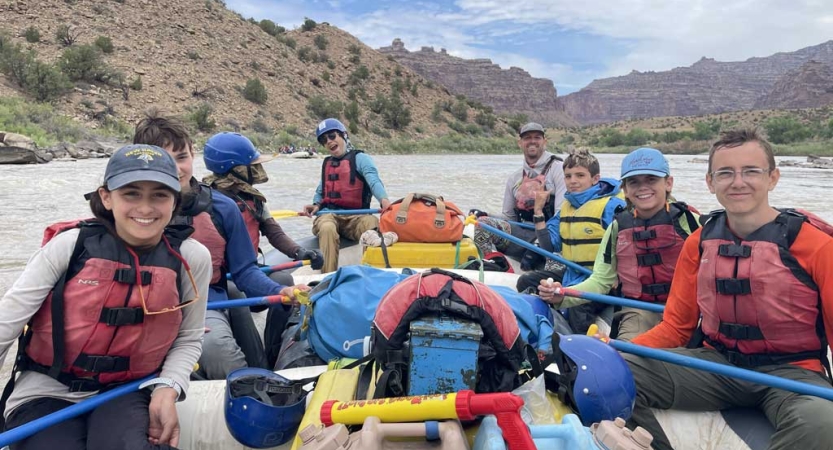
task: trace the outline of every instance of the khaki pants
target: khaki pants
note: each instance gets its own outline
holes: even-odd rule
[[[334,272],[338,267],[338,261],[340,237],[358,241],[364,232],[378,227],[378,218],[373,215],[345,215],[323,214],[314,220],[312,231],[318,238],[319,246],[324,258],[323,273]]]
[[[833,449],[833,402],[821,398],[798,394],[703,371],[628,354],[623,354],[632,371],[637,389],[637,396],[633,414],[628,423],[629,429],[640,425],[654,436],[653,448],[657,450],[673,449],[650,408],[687,410],[692,411],[714,411],[735,407],[756,407],[764,413],[776,430],[771,439],[769,449],[784,449],[821,450]],[[821,374],[788,364],[757,367],[758,372],[829,388],[830,384]],[[723,364],[730,365],[726,358],[716,350],[707,348],[690,349],[679,348],[668,350],[674,353]]]
[[[662,313],[653,312],[635,308],[626,307],[622,307],[622,309],[614,314],[613,319],[613,325],[614,329],[618,324],[618,332],[614,338],[623,341],[630,341],[641,334],[651,329],[662,321]]]

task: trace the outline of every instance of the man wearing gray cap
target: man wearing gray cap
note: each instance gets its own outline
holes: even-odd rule
[[[518,144],[524,155],[524,164],[507,179],[502,208],[502,214],[508,221],[525,223],[546,222],[560,208],[566,189],[560,158],[546,150],[545,130],[541,124],[530,122],[520,128]],[[482,232],[478,229],[475,234],[475,241],[485,255],[498,250],[516,258],[522,259],[521,269],[532,270],[539,267],[544,262],[538,255],[504,239]],[[492,218],[481,218],[492,225],[532,244],[536,239],[535,231]],[[537,215],[534,210],[535,198],[544,194],[549,197],[541,214]]]

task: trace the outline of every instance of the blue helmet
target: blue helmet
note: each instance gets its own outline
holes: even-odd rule
[[[586,426],[606,420],[613,420],[617,417],[627,419],[631,416],[635,402],[636,390],[632,374],[629,367],[622,356],[611,346],[595,338],[583,335],[559,335],[558,346],[560,353],[556,359],[560,375],[559,393],[565,397],[578,414]]]
[[[221,175],[228,173],[234,166],[248,166],[254,164],[270,161],[272,157],[267,155],[263,155],[258,151],[250,140],[241,134],[230,132],[221,132],[209,138],[204,147],[204,152],[203,157],[207,169],[216,174]]]
[[[320,122],[316,128],[316,141],[321,136],[326,133],[333,130],[338,131],[343,134],[347,134],[347,130],[343,123],[338,120],[334,118],[329,118]]]
[[[252,448],[267,448],[281,445],[294,438],[305,411],[305,399],[307,392],[301,387],[311,380],[293,381],[266,369],[254,368],[242,368],[234,371],[228,375],[225,397],[225,422],[230,433],[239,443]]]

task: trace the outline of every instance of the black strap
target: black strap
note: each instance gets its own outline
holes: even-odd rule
[[[647,240],[656,239],[656,231],[652,229],[647,230],[633,231],[633,237],[634,241],[643,241]]]
[[[723,244],[719,245],[718,251],[718,255],[727,257],[742,258],[747,258],[751,256],[751,247],[747,245],[732,243],[734,244]]]
[[[670,283],[656,283],[652,284],[644,284],[642,287],[642,292],[649,295],[656,296],[665,295],[669,293],[671,285]]]
[[[735,323],[721,322],[718,328],[719,333],[731,339],[744,340],[761,340],[765,339],[764,335],[759,327]]]
[[[74,362],[73,366],[77,367],[87,372],[98,373],[104,373],[123,372],[129,370],[130,366],[130,357],[99,355],[90,355],[82,353],[78,357]]]
[[[133,325],[143,323],[144,317],[144,312],[141,307],[131,308],[105,308],[102,309],[99,322],[111,326],[116,326]]]
[[[660,253],[648,253],[644,254],[637,254],[637,265],[644,267],[662,264],[662,258]]]
[[[716,281],[717,292],[724,295],[746,295],[751,293],[751,287],[750,280],[746,278],[742,279],[734,278],[718,278]]]
[[[727,358],[728,361],[734,365],[741,367],[751,368],[768,365],[775,365],[786,364],[799,361],[815,359],[821,359],[821,351],[817,350],[787,354],[745,354],[735,350],[729,349],[724,345],[705,336],[704,340]]]

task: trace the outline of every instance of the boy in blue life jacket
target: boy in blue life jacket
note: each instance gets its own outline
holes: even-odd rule
[[[614,219],[615,214],[625,208],[625,202],[621,197],[619,180],[607,178],[601,178],[599,162],[587,149],[576,149],[563,162],[564,177],[567,188],[564,201],[559,211],[545,223],[539,222],[535,224],[539,244],[543,249],[554,252],[560,252],[565,259],[592,270],[597,252],[607,228]],[[568,320],[574,332],[583,334],[606,305],[594,303],[589,303],[569,309]],[[567,267],[561,284],[568,286],[579,283],[589,276]],[[537,286],[541,278],[546,278],[546,273],[535,271],[522,275],[517,285]],[[540,209],[547,197],[543,194],[536,197],[536,209]]]

